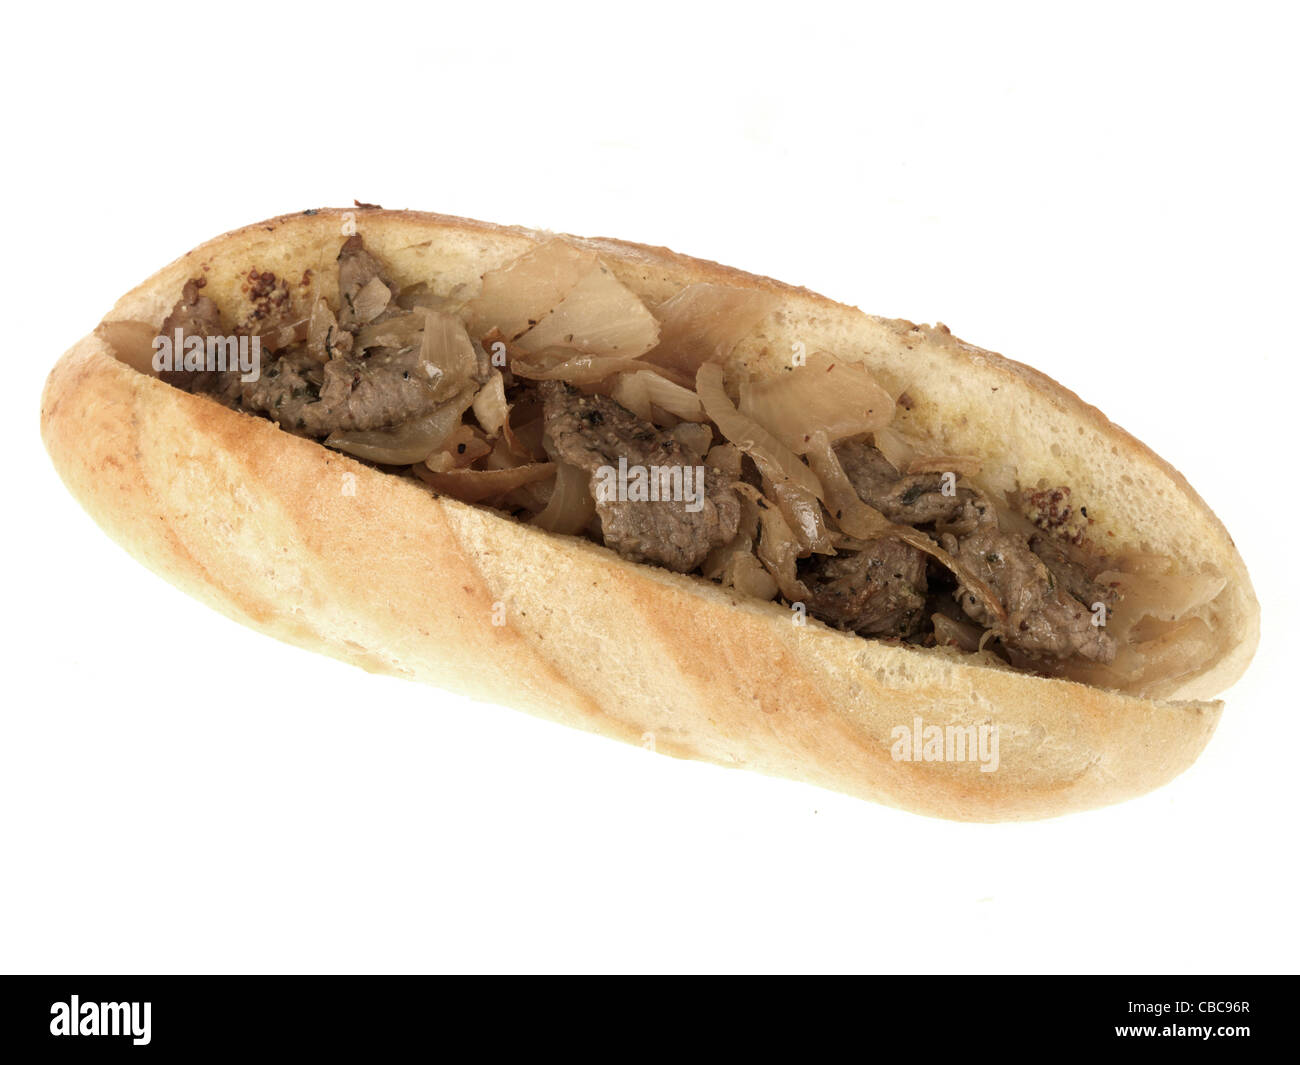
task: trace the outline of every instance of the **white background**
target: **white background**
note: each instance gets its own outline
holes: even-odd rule
[[[1294,971],[1296,964],[1297,605],[1295,485],[1297,226],[1295,18],[1283,5],[1002,7],[903,5],[556,6],[308,5],[229,4],[15,9],[5,68],[6,316],[5,693],[0,733],[0,969],[24,971],[412,971],[439,970]],[[280,646],[199,607],[127,558],[64,492],[38,442],[38,393],[49,366],[129,288],[192,245],[248,221],[353,199],[661,244],[804,285],[876,313],[948,323],[959,336],[1043,368],[1178,465],[1225,521],[1250,565],[1264,609],[1264,642],[1205,756],[1170,787],[1118,807],[1034,825],[966,826],[923,819],[784,781],[678,762]]]

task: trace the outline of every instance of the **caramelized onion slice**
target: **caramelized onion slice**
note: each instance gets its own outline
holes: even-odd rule
[[[424,324],[421,342],[421,361],[429,377],[437,399],[448,398],[484,380],[478,374],[478,357],[464,324],[455,315],[424,309],[413,311],[413,317],[423,317]]]
[[[1226,585],[1226,579],[1219,573],[1181,574],[1132,573],[1118,570],[1109,570],[1099,573],[1094,579],[1098,584],[1116,590],[1120,596],[1108,622],[1108,630],[1120,643],[1136,641],[1139,650],[1151,640],[1151,633],[1159,630],[1160,625],[1173,626],[1200,619],[1192,616],[1201,608],[1213,601]]]
[[[631,376],[640,379],[645,389],[648,403],[684,421],[701,423],[709,420],[697,393],[691,389],[675,383],[656,372],[642,370]]]
[[[693,374],[703,362],[725,359],[738,342],[777,306],[778,298],[767,292],[709,283],[699,283],[687,286],[656,309],[655,313],[660,323],[659,343],[646,357],[648,361]]]
[[[414,466],[413,471],[419,478],[438,490],[467,503],[477,503],[504,495],[514,489],[552,477],[556,471],[555,464],[547,462],[529,464],[494,470],[461,469],[435,473],[422,463]]]
[[[548,348],[568,348],[583,354],[635,358],[652,349],[659,340],[659,324],[635,294],[615,278],[606,266],[599,265],[581,279],[551,311],[518,339],[517,346],[526,353],[535,353]]]
[[[655,375],[640,371],[619,373],[614,379],[610,395],[619,404],[645,421],[653,421],[653,415],[646,380]]]
[[[476,336],[484,336],[495,327],[506,341],[513,341],[544,317],[563,300],[582,278],[591,272],[597,261],[595,251],[579,248],[561,239],[551,239],[507,264],[484,274],[480,293],[466,304],[469,326]]]
[[[1134,574],[1113,570],[1100,572],[1094,580],[1101,585],[1115,588],[1119,591],[1124,612],[1135,617],[1147,616],[1163,621],[1181,621],[1194,610],[1212,601],[1225,588],[1226,580],[1221,574],[1174,574],[1168,575]]]
[[[873,432],[872,441],[874,445],[886,458],[899,474],[905,473],[919,454],[917,447],[910,442],[892,425],[879,427]]]
[[[836,359],[822,351],[809,355],[806,364],[763,380],[744,383],[741,388],[740,410],[761,424],[798,455],[807,452],[813,434],[821,432],[832,442],[878,429],[887,425],[893,418],[895,404],[890,394],[876,382],[865,366]]]
[[[690,422],[681,422],[670,429],[670,435],[684,447],[700,456],[704,456],[711,450],[713,442],[713,432],[712,427],[706,424]]]
[[[806,602],[811,594],[797,576],[797,562],[800,555],[800,547],[797,538],[777,506],[765,499],[757,489],[745,482],[734,485],[737,492],[753,501],[758,508],[761,533],[756,555],[775,580],[782,595],[790,602]]]
[[[713,548],[706,557],[701,569],[706,579],[713,580],[720,578],[733,556],[743,553],[752,553],[753,545],[759,530],[759,510],[752,496],[741,492],[740,497],[741,512],[736,535],[727,543]]]
[[[467,467],[492,452],[492,447],[483,437],[482,433],[467,424],[463,423],[457,427],[436,452],[423,459],[429,469],[439,472]]]
[[[376,276],[363,286],[353,299],[353,311],[357,320],[364,323],[370,322],[386,309],[392,297],[392,293],[383,280]]]
[[[602,381],[614,374],[635,372],[645,368],[639,360],[618,356],[573,355],[565,352],[569,357],[562,357],[552,349],[538,355],[535,359],[517,359],[510,364],[511,371],[518,376],[533,380],[561,380],[577,386],[592,385]]]
[[[696,390],[705,411],[723,436],[756,460],[763,460],[806,491],[823,499],[823,488],[816,475],[784,444],[754,420],[740,413],[727,395],[724,387],[722,367],[715,363],[705,363],[699,367],[696,379]]]
[[[595,503],[590,491],[588,474],[579,468],[560,461],[557,465],[555,485],[546,506],[533,520],[534,524],[550,532],[576,535],[588,525],[595,513]]]
[[[830,533],[824,521],[822,507],[818,498],[787,479],[783,478],[775,481],[765,479],[764,493],[776,502],[799,544],[801,556],[812,553],[825,554],[834,554]]]
[[[1062,674],[1081,683],[1133,692],[1145,692],[1154,682],[1165,684],[1202,667],[1221,652],[1221,639],[1205,621],[1198,617],[1189,617],[1165,627],[1153,638],[1139,643],[1121,645],[1112,664],[1104,664],[1073,659],[1063,663]]]
[[[544,423],[540,415],[521,422],[517,403],[512,410],[512,421],[507,421],[507,429],[502,438],[516,455],[532,461],[545,461],[546,455],[543,445]]]
[[[350,351],[353,340],[351,334],[345,334],[340,331],[335,314],[324,298],[317,297],[313,303],[312,309],[309,317],[306,337],[308,354],[319,363],[325,363],[337,353],[335,345],[341,345],[346,351]],[[341,341],[343,336],[347,337],[347,341]]]
[[[489,437],[495,437],[504,429],[508,428],[510,409],[505,396],[504,379],[500,371],[493,371],[491,378],[479,391],[474,400],[472,408],[479,425]]]
[[[760,599],[769,601],[775,598],[780,590],[778,582],[749,550],[735,555],[728,562],[722,574],[721,583],[725,586],[732,586],[738,593]]]
[[[362,326],[357,332],[354,347],[358,353],[381,347],[401,349],[412,348],[421,342],[426,326],[426,319],[423,312],[413,311],[392,316],[380,322],[372,322]]]
[[[739,480],[742,474],[743,462],[743,455],[734,444],[724,443],[711,447],[708,451],[705,459],[705,463],[731,476],[733,480]]]
[[[268,352],[274,352],[302,342],[307,339],[309,328],[309,318],[304,318],[293,321],[277,323],[268,323],[266,331],[257,334],[261,348]]]

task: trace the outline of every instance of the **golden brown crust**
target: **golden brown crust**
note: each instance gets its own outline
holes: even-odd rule
[[[548,534],[428,491],[129,369],[94,335],[81,341],[54,367],[42,403],[42,430],[59,474],[95,519],[145,565],[243,624],[369,669],[438,684],[661,751],[800,779],[919,812],[971,821],[1042,817],[1118,801],[1163,784],[1195,760],[1217,722],[1220,704],[1143,699],[958,661],[947,654],[867,641],[810,623],[801,627],[777,604],[741,601],[709,583],[630,563],[589,542]],[[954,396],[999,380],[1026,412],[1050,408],[1079,440],[1101,438],[1111,470],[1166,494],[1170,529],[1149,521],[1142,534],[1153,548],[1187,546],[1230,577],[1221,602],[1225,649],[1200,677],[1182,679],[1181,688],[1200,691],[1240,672],[1253,649],[1258,616],[1248,578],[1221,524],[1175,471],[1056,383],[1008,360],[964,345],[942,332],[869,317],[799,289],[655,249],[605,240],[594,242],[622,279],[653,304],[693,280],[766,287],[782,296],[782,312],[735,356],[761,371],[793,334],[842,352],[852,340],[884,378],[919,395],[918,428],[942,404],[953,422],[949,442],[978,444],[981,428]],[[236,313],[240,273],[254,266],[296,279],[311,262],[327,277],[344,213],[335,211],[270,220],[202,245],[123,298],[108,317],[159,322],[186,278],[205,271],[218,303]],[[443,289],[470,282],[534,242],[529,232],[410,212],[356,211],[361,233],[404,282],[434,278]],[[890,757],[895,727],[911,728],[917,716],[927,725],[997,724],[1000,768],[982,773],[978,762],[905,762]],[[1058,465],[1022,463],[1028,476],[1070,472],[1100,500],[1107,476],[1071,468],[1068,455]],[[1098,519],[1102,529],[1128,536],[1138,517],[1116,506]],[[941,378],[956,365],[967,375],[944,393]]]

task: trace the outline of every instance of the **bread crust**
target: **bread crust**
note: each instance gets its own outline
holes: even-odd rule
[[[251,628],[368,669],[427,682],[666,753],[793,778],[928,815],[982,821],[1048,817],[1134,797],[1171,779],[1198,757],[1219,719],[1221,703],[1203,701],[1241,674],[1258,639],[1258,608],[1244,565],[1219,521],[1176,471],[1071,393],[1036,371],[958,341],[945,330],[872,317],[797,288],[654,248],[601,239],[590,241],[618,276],[652,305],[695,280],[763,288],[780,296],[781,309],[732,355],[757,373],[779,366],[791,337],[866,361],[883,380],[916,396],[915,423],[957,453],[987,453],[996,435],[1018,460],[1017,478],[1075,485],[1100,504],[1096,534],[1211,565],[1227,579],[1215,606],[1223,650],[1199,672],[1146,699],[963,661],[954,654],[860,639],[810,621],[800,626],[781,605],[741,599],[708,582],[629,562],[587,540],[550,534],[426,490],[128,368],[96,334],[82,339],[54,366],[42,400],[42,433],[58,473],[98,523],[139,560],[195,597]],[[321,210],[248,226],[202,245],[123,297],[107,318],[161,322],[187,277],[207,276],[209,294],[236,317],[242,276],[252,266],[295,280],[308,269],[325,285],[347,213]],[[357,210],[355,224],[401,284],[424,279],[447,291],[520,254],[540,237],[530,231],[413,212]],[[899,761],[891,753],[899,727],[911,730],[917,717],[929,726],[997,725],[998,771],[982,773],[979,761]],[[1143,517],[1125,504],[1124,477],[1165,508]],[[986,410],[962,396],[985,397]]]

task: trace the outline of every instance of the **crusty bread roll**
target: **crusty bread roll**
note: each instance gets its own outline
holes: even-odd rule
[[[554,535],[431,491],[126,366],[99,333],[81,340],[52,370],[42,400],[42,430],[48,451],[67,486],[103,528],[146,566],[244,625],[370,670],[424,681],[671,754],[790,777],[924,814],[979,821],[1039,818],[1119,801],[1163,784],[1193,762],[1215,728],[1222,704],[1203,701],[1236,680],[1258,640],[1258,607],[1245,567],[1225,529],[1177,470],[1042,373],[954,339],[947,330],[869,316],[803,290],[660,249],[603,239],[585,242],[652,308],[691,282],[714,281],[773,292],[780,305],[729,357],[756,373],[776,372],[796,341],[866,363],[883,384],[911,396],[910,424],[951,454],[987,455],[989,488],[1066,484],[1088,503],[1092,534],[1119,548],[1169,556],[1192,572],[1213,570],[1225,581],[1208,611],[1215,649],[1198,668],[1132,695],[968,661],[958,652],[863,639],[816,623],[794,624],[789,608],[740,597],[704,580],[630,562],[585,539]],[[362,209],[308,212],[246,227],[201,245],[123,297],[105,319],[162,323],[187,278],[206,277],[206,292],[236,321],[250,307],[244,279],[252,268],[295,281],[309,270],[326,296],[348,216],[400,285],[423,281],[445,293],[514,258],[547,235],[430,214]],[[919,718],[928,726],[997,724],[1000,750],[997,772],[982,771],[979,761],[901,761],[891,755],[896,731]]]

